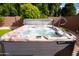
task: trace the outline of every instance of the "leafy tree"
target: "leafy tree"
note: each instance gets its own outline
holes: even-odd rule
[[[48,4],[47,3],[43,3],[42,6],[42,13],[48,16],[49,14]]]
[[[76,14],[76,9],[73,3],[68,3],[65,5],[66,6],[62,8],[61,13],[62,16],[75,16]]]
[[[20,16],[20,11],[21,13],[20,7],[21,3],[13,3],[15,8],[16,9],[19,16]]]
[[[41,16],[39,9],[35,6],[31,4],[22,4],[21,7],[22,17],[25,18],[40,18],[40,14]]]
[[[20,17],[20,15],[24,17],[25,18],[47,18],[47,17],[52,15],[53,16],[59,16],[61,10],[60,7],[61,4],[57,3],[49,3],[51,4],[47,3],[34,3],[30,4],[18,3],[0,3],[0,15],[3,16],[15,16],[19,15]]]
[[[34,6],[35,4],[36,8],[37,6],[40,11],[42,15],[47,15],[48,17],[49,14],[48,3],[33,3]]]
[[[59,16],[60,14],[61,8],[60,7],[61,3],[34,3],[32,4],[38,7],[38,8],[41,12],[41,14],[49,16]]]
[[[0,15],[4,14],[1,12],[3,12],[3,8],[0,4]]]
[[[49,14],[52,16],[59,16],[60,7],[61,3],[52,3],[48,4],[49,8],[49,12],[50,10]]]
[[[5,4],[1,4],[1,8],[0,11],[3,11],[1,12],[0,13],[0,15],[5,16],[14,16],[18,15],[17,11],[14,6],[13,4],[7,3],[3,3]]]
[[[37,7],[38,7],[39,10],[42,11],[42,4],[44,3],[31,3],[34,5]]]

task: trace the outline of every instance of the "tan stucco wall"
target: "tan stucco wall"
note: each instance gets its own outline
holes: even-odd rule
[[[23,22],[20,20],[22,18],[18,16],[14,17],[8,16],[3,18],[6,19],[1,23],[4,23],[0,25],[2,27],[17,27],[21,26]]]

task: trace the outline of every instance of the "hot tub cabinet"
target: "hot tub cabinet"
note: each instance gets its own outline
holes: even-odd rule
[[[7,56],[70,56],[72,53],[74,42],[70,41],[68,42],[62,42],[64,41],[60,42],[55,41],[51,42],[37,42],[33,41],[29,41],[27,42],[1,42],[3,51],[3,54]]]
[[[51,21],[47,19],[37,19],[39,20],[35,19],[28,19],[24,21],[24,26],[23,26],[12,31],[3,35],[0,39],[2,45],[2,49],[4,53],[4,55],[15,56],[13,55],[17,56],[15,55],[31,56],[52,56],[56,55],[60,56],[59,55],[63,56],[64,54],[64,56],[67,55],[71,55],[72,53],[74,42],[76,40],[76,36],[72,35],[74,34],[67,33],[67,32],[62,30],[62,29],[55,26],[53,26]]]

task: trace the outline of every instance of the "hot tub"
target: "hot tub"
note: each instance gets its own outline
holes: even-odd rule
[[[63,30],[59,28],[54,26],[53,27],[49,26],[40,26],[36,27],[32,25],[33,26],[29,26],[25,25],[21,27],[10,32],[6,34],[1,37],[1,41],[75,41],[76,39],[76,38],[73,34],[65,32],[66,31],[61,31]]]
[[[71,55],[73,49],[73,45],[76,39],[76,38],[73,34],[69,33],[66,32],[61,30],[60,28],[53,26],[54,27],[50,26],[37,26],[31,25],[33,26],[27,25],[29,26],[25,25],[8,33],[4,35],[0,38],[1,42],[0,40],[4,54],[3,52],[3,55],[12,55],[10,56],[18,55],[35,56],[39,55],[37,56],[47,56],[58,55],[62,55],[60,56],[65,55]]]

